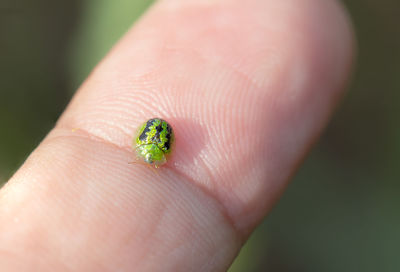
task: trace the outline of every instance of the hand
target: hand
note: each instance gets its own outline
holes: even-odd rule
[[[14,176],[0,192],[0,271],[223,271],[227,269],[252,231],[268,212],[279,197],[296,168],[326,124],[340,96],[351,67],[353,38],[346,15],[335,1],[305,0],[252,0],[248,1],[228,0],[164,0],[156,4],[115,47],[82,86],[55,127]],[[165,166],[155,173],[144,165],[129,164],[134,157],[131,144],[135,129],[143,122],[152,117],[160,117],[169,121],[175,130],[176,142],[174,154]]]

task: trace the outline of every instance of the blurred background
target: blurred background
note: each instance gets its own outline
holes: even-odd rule
[[[256,231],[244,248],[230,270],[231,272],[252,271],[280,271],[284,272],[323,271],[400,271],[400,127],[399,123],[400,107],[400,0],[348,0],[344,1],[353,19],[359,42],[359,56],[355,74],[347,96],[319,142],[272,213]],[[153,2],[148,0],[66,0],[62,1],[46,0],[0,0],[0,185],[7,180],[52,127],[75,91],[96,64],[137,18]]]

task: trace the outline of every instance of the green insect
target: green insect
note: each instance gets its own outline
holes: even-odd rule
[[[133,148],[136,152],[137,158],[142,161],[157,168],[167,162],[166,156],[171,153],[174,140],[174,134],[171,125],[164,120],[159,118],[153,118],[141,125],[135,138],[133,142]]]

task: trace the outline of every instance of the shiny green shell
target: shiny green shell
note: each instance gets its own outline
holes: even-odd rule
[[[170,154],[172,150],[172,146],[174,141],[174,135],[173,130],[170,124],[164,120],[159,118],[153,118],[141,125],[135,138],[133,143],[136,153],[137,157],[147,163],[158,167],[166,162],[166,155]]]

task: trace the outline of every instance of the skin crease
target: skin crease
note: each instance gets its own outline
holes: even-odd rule
[[[353,48],[353,35],[345,12],[335,1],[307,0],[252,0],[188,1],[164,0],[152,7],[112,50],[82,85],[56,126],[0,192],[0,271],[226,271],[250,233],[264,217],[278,198],[298,165],[326,124],[341,95],[351,67]],[[132,159],[131,143],[134,132],[141,123],[152,117],[162,117],[174,127],[176,140],[173,154],[166,166],[154,172],[146,166],[128,164]]]

